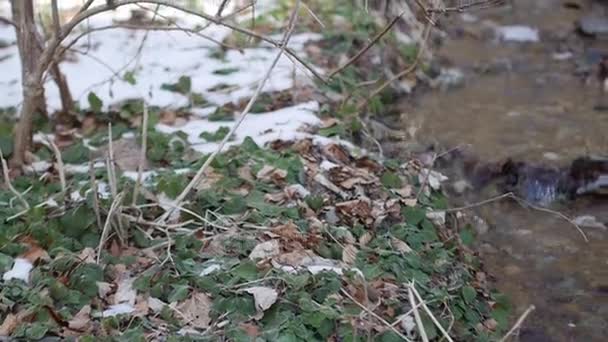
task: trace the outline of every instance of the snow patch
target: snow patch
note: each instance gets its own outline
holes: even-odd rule
[[[525,42],[537,42],[540,40],[539,35],[539,30],[535,28],[530,27],[521,25],[512,25],[510,26],[502,26],[497,29],[499,37],[504,41]]]
[[[30,272],[33,268],[33,264],[26,259],[22,258],[16,258],[13,265],[12,269],[8,271],[3,274],[3,280],[6,281],[13,279],[18,279],[23,281],[27,283],[29,282],[29,278]]]

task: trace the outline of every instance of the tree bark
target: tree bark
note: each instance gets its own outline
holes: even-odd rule
[[[37,76],[43,74],[39,71],[43,45],[39,38],[39,33],[36,26],[33,0],[11,0],[11,4],[13,20],[18,26],[16,30],[17,40],[22,69],[22,85],[23,101],[20,113],[19,121],[15,128],[15,137],[13,154],[11,160],[11,166],[17,168],[24,165],[26,152],[31,148],[33,120],[37,114],[47,116],[45,95],[41,77]]]

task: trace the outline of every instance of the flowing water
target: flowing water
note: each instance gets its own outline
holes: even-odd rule
[[[581,36],[575,32],[576,22],[591,9],[591,1],[515,0],[513,6],[480,11],[462,16],[453,16],[444,23],[448,36],[437,52],[440,60],[464,71],[465,81],[461,87],[429,91],[406,100],[401,106],[401,128],[417,127],[416,140],[426,143],[434,143],[446,148],[469,143],[468,152],[488,162],[510,157],[535,164],[560,166],[567,165],[576,157],[589,154],[608,155],[608,112],[593,109],[607,101],[601,96],[594,66],[602,52],[608,53],[608,40]],[[489,272],[495,276],[496,285],[512,299],[514,319],[532,304],[537,308],[525,321],[519,337],[519,341],[608,341],[608,232],[599,228],[583,228],[589,239],[586,243],[575,227],[558,215],[536,210],[529,210],[507,200],[473,209],[491,225],[489,231],[480,235],[479,251]],[[551,208],[571,217],[592,215],[602,222],[608,222],[608,198],[585,198],[570,202],[553,204]],[[509,42],[492,38],[492,25],[523,25],[539,29],[540,42]],[[480,200],[489,195],[479,193],[471,198],[453,197],[455,205]]]

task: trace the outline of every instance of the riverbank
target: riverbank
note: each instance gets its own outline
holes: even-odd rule
[[[346,95],[357,101],[368,101],[365,89],[352,93],[370,70],[351,68],[317,92],[307,76],[283,57],[275,70],[271,65],[276,49],[220,31],[215,38],[230,44],[245,44],[244,53],[192,46],[181,57],[163,56],[164,65],[145,60],[116,74],[121,78],[96,86],[109,91],[88,90],[80,100],[79,122],[73,127],[45,124],[38,126],[31,166],[23,176],[8,178],[0,196],[0,270],[2,274],[0,336],[30,340],[77,337],[89,341],[102,336],[115,340],[264,340],[273,341],[380,340],[497,340],[508,331],[509,303],[492,289],[492,280],[473,251],[474,233],[466,214],[446,212],[447,202],[441,186],[444,177],[419,159],[390,160],[355,146],[358,141],[365,147],[378,147]],[[344,59],[322,59],[318,52],[333,48],[334,56],[347,56],[363,47],[370,34],[380,29],[362,9],[342,6],[336,16],[321,5],[313,12],[332,15],[320,18],[335,31],[320,30],[323,36],[293,35],[294,52],[307,52],[312,61],[329,70]],[[122,30],[109,37],[95,35],[93,42],[98,53],[135,40],[173,51],[180,41],[194,39],[183,32],[167,35]],[[269,69],[269,82],[225,151],[214,154],[244,111],[260,75]],[[396,68],[416,61],[416,46],[391,38],[366,58],[377,56],[379,48],[404,53],[386,56]],[[279,18],[287,18],[289,7],[280,7],[257,20],[260,30],[281,34]],[[310,15],[301,24],[306,32],[321,25]],[[69,78],[82,67],[79,61],[65,67]],[[13,122],[8,109],[2,127],[9,132]],[[370,100],[375,112],[382,111],[384,101]],[[7,158],[10,153],[10,141],[4,138],[2,148]],[[8,45],[9,61],[15,58],[15,47]],[[147,101],[132,98],[134,90]],[[112,90],[115,82],[120,82],[120,91]],[[158,93],[165,103],[154,103]]]

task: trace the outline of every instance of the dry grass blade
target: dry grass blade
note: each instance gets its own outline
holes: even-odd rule
[[[423,325],[422,321],[414,295],[412,290],[411,287],[408,287],[408,297],[413,310],[416,323],[417,326],[420,334],[420,336],[423,342],[428,342],[429,340]]]
[[[228,141],[240,126],[244,120],[262,91],[281,57],[285,52],[290,38],[294,30],[298,15],[300,0],[296,2],[295,8],[290,18],[287,31],[284,35],[283,41],[280,49],[268,70],[263,78],[260,82],[255,92],[240,115],[239,119],[237,121],[219,144],[217,149],[210,155],[191,181],[176,198],[174,203],[176,207],[180,206],[188,195],[200,182],[210,164],[223,149]],[[164,222],[172,213],[174,209],[170,209],[163,214],[159,219],[159,221]]]
[[[105,241],[108,237],[111,226],[112,219],[116,211],[120,208],[122,200],[123,195],[122,193],[117,195],[114,199],[109,210],[103,229],[100,239],[98,249],[96,261],[98,265],[100,262],[101,255]]]
[[[413,281],[409,284],[409,289],[413,292],[415,296],[422,305],[422,307],[425,311],[426,313],[438,329],[442,333],[444,338],[449,342],[453,342],[453,340],[448,333],[438,321],[426,304],[425,302],[415,287],[415,285]]]
[[[137,202],[140,187],[141,187],[144,165],[146,160],[147,144],[148,120],[149,116],[148,107],[145,101],[143,101],[143,112],[142,135],[141,150],[139,163],[138,168],[137,179],[134,188],[132,203],[132,206],[135,206]]]

